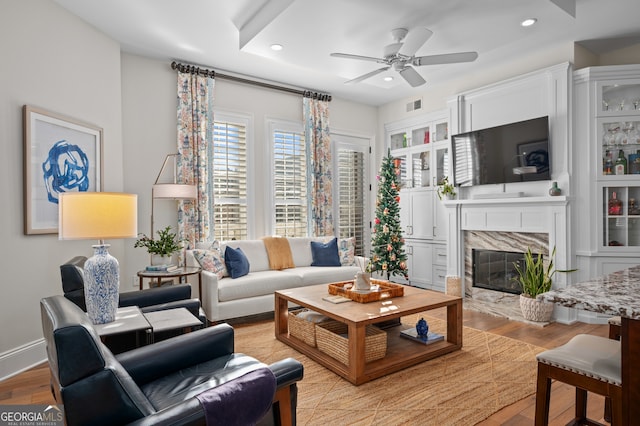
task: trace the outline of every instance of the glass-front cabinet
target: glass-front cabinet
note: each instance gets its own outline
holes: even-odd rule
[[[448,152],[449,147],[448,122],[443,119],[442,121],[390,133],[389,138],[389,146],[392,154],[396,160],[401,186],[407,188],[434,187],[448,174]]]
[[[598,119],[598,126],[602,160],[602,165],[601,176],[606,176],[639,175],[635,177],[640,177],[640,117],[618,117],[614,120],[610,119]],[[618,118],[625,121],[617,121]]]
[[[449,132],[447,112],[444,111],[415,117],[385,125],[387,144],[393,157],[400,183],[400,218],[408,261],[410,284],[420,287],[443,291],[446,268],[446,216],[442,202],[437,197],[437,186],[449,173]],[[403,279],[394,277],[394,281],[406,283]]]
[[[415,146],[419,146],[430,143],[431,133],[429,126],[412,129],[404,130],[398,133],[395,133],[390,136],[390,146],[392,150],[395,150]]]
[[[444,178],[449,176],[450,167],[449,152],[449,147],[448,143],[435,147],[435,173],[436,183],[441,183],[444,179]]]
[[[598,102],[597,111],[599,116],[612,115],[618,115],[636,111],[640,111],[640,79],[636,80],[625,80],[623,84],[619,80],[609,81],[602,81],[597,83]]]
[[[640,247],[640,187],[636,186],[608,186],[603,188],[603,236],[602,245],[608,247]]]
[[[597,97],[596,116],[596,125],[597,151],[601,162],[597,166],[597,180],[601,205],[601,237],[600,246],[602,251],[637,251],[640,246],[640,80],[624,80],[624,84],[617,81],[601,81],[596,84]]]

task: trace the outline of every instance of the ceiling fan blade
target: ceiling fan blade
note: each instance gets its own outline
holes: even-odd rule
[[[413,87],[417,87],[421,85],[426,83],[423,77],[412,67],[407,66],[400,70],[399,72],[402,77]]]
[[[410,57],[414,55],[421,46],[430,38],[433,33],[425,27],[415,27],[409,31],[404,40],[403,46],[399,49],[398,54]]]
[[[354,59],[374,62],[381,63],[386,63],[385,59],[366,56],[357,55],[341,53],[331,53],[330,56],[334,57],[350,59]]]
[[[356,78],[345,82],[344,84],[348,84],[355,83],[359,82],[374,76],[383,72],[387,71],[391,67],[384,67],[368,73],[360,76]]]
[[[397,42],[399,43],[395,43],[385,46],[383,50],[383,55],[385,58],[396,55],[403,44],[404,43]]]
[[[420,66],[442,64],[446,64],[466,62],[470,62],[474,61],[478,56],[477,52],[460,52],[460,53],[433,55],[417,57],[413,59],[412,64],[416,66]]]

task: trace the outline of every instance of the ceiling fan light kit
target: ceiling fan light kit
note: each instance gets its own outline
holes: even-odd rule
[[[365,80],[392,68],[396,71],[413,87],[417,87],[426,83],[425,79],[412,67],[467,62],[473,62],[478,56],[477,52],[464,52],[448,54],[433,55],[416,57],[415,52],[434,34],[425,27],[417,27],[410,30],[399,28],[390,31],[395,42],[383,48],[383,58],[379,58],[366,56],[342,53],[331,53],[330,56],[334,57],[367,61],[379,63],[386,66],[344,82],[347,84],[355,83]]]

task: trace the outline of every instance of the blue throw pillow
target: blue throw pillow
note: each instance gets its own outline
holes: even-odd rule
[[[315,242],[311,241],[312,261],[311,266],[341,266],[336,237],[327,243]]]
[[[231,247],[227,246],[225,250],[225,254],[224,258],[226,267],[229,274],[233,279],[241,277],[249,273],[250,265],[248,260],[246,256],[240,248],[235,249]]]

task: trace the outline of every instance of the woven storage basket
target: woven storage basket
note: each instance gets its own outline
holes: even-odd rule
[[[316,341],[318,349],[334,358],[347,366],[349,365],[349,346],[348,339],[342,335],[348,335],[348,326],[340,322],[332,320],[316,324]],[[366,325],[365,348],[365,362],[368,362],[383,358],[386,354],[387,342],[387,336],[385,331],[381,330],[374,326]]]
[[[306,308],[294,310],[289,312],[288,321],[289,331],[290,335],[299,339],[308,345],[316,348],[316,338],[315,323],[306,319],[298,317],[298,315],[304,312],[310,311]]]

